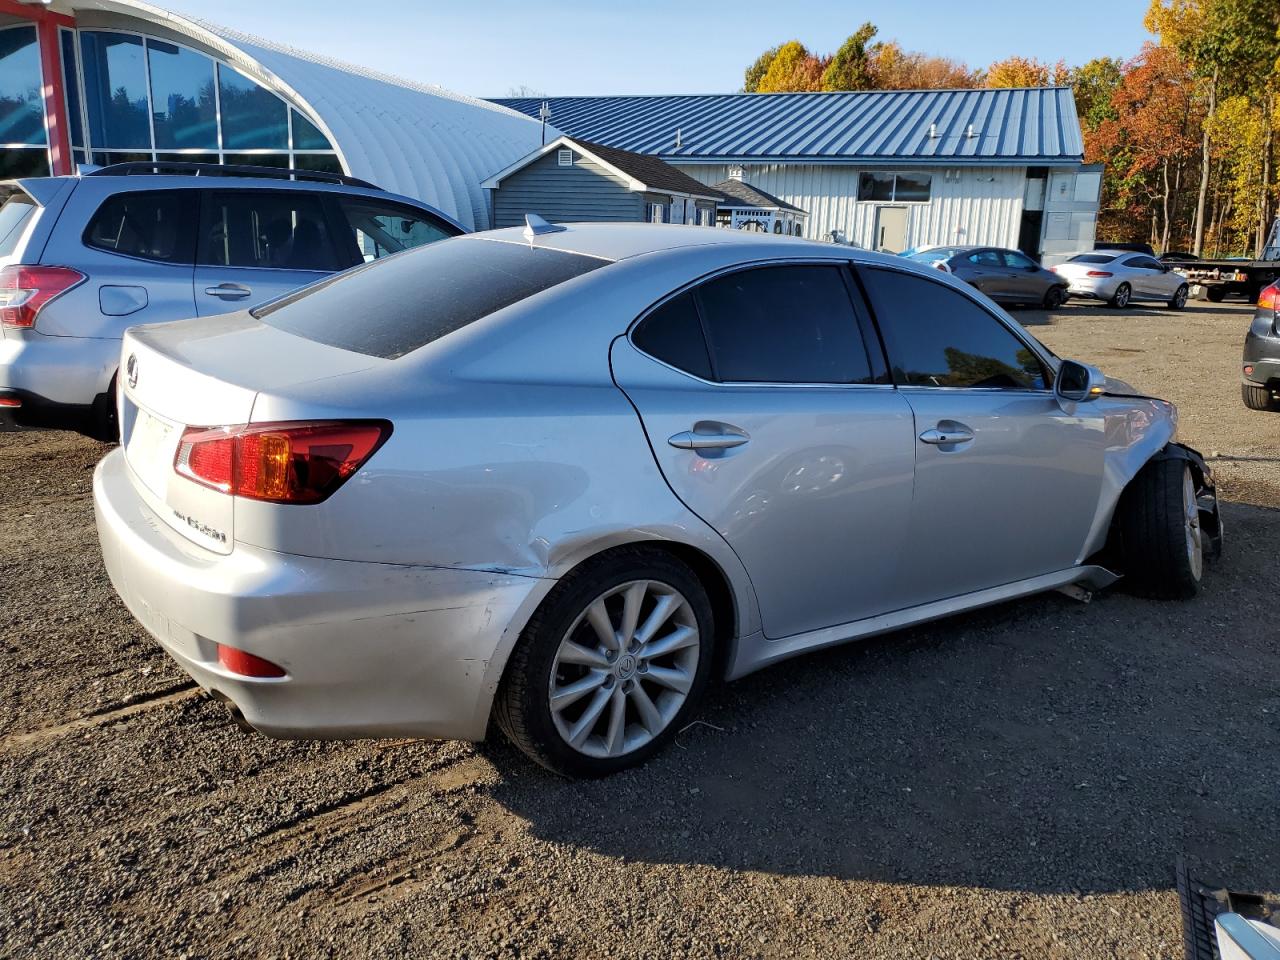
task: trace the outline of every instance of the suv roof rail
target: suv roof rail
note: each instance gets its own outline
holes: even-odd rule
[[[159,174],[183,174],[199,176],[256,177],[318,181],[376,190],[383,189],[373,184],[354,177],[323,171],[315,171],[265,166],[166,161],[133,161],[109,165],[85,174],[85,176],[117,176]]]

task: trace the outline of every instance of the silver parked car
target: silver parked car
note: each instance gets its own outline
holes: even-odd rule
[[[1188,299],[1189,287],[1185,278],[1171,267],[1143,253],[1097,250],[1072,256],[1068,261],[1051,268],[1054,273],[1067,280],[1069,296],[1102,300],[1115,307],[1124,308],[1134,301],[1159,301],[1176,310],[1184,307]]]
[[[88,174],[0,182],[0,407],[20,422],[79,428],[107,440],[117,434],[114,386],[123,331],[130,326],[238,311],[362,262],[466,231],[435,208],[335,173],[207,164],[138,162],[105,167]]]
[[[1067,283],[1064,278],[1040,265],[1019,251],[1000,248],[975,246],[945,246],[904,254],[907,258],[952,274],[972,285],[997,302],[1003,304],[1037,306],[1050,310],[1059,309],[1067,298]]]
[[[130,330],[122,343],[122,446],[103,459],[93,478],[97,523],[108,573],[129,609],[197,681],[269,735],[312,737],[399,736],[483,738],[492,719],[535,760],[572,776],[605,774],[645,759],[686,724],[709,680],[740,676],[802,652],[1054,588],[1103,588],[1124,572],[1138,591],[1181,598],[1197,592],[1205,544],[1218,542],[1212,478],[1200,456],[1175,444],[1175,408],[1050,353],[983,296],[950,276],[899,259],[821,243],[688,226],[597,224],[493,231],[444,241],[342,274],[254,311]]]

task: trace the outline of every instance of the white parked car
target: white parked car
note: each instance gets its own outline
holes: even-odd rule
[[[1095,250],[1091,252],[1078,254],[1066,262],[1052,267],[1052,271],[1067,280],[1069,296],[1102,300],[1115,307],[1124,308],[1134,301],[1159,301],[1176,310],[1185,306],[1190,291],[1186,279],[1169,266],[1143,253]]]

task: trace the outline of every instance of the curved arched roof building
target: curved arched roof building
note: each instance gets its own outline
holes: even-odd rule
[[[251,163],[343,172],[428,202],[474,230],[488,227],[488,207],[479,183],[540,146],[540,123],[506,107],[329,60],[182,16],[137,0],[0,0],[0,177],[71,172],[74,164],[153,159]]]

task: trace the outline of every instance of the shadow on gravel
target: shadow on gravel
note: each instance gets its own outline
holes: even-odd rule
[[[603,781],[571,784],[544,772],[503,744],[485,750],[504,775],[492,795],[542,837],[634,861],[701,864],[771,873],[1034,891],[1110,891],[1172,888],[1176,856],[1185,851],[1194,870],[1244,889],[1280,889],[1280,846],[1273,842],[1280,802],[1280,687],[1275,680],[1276,641],[1272,578],[1261,577],[1280,538],[1280,511],[1229,504],[1227,556],[1210,567],[1202,596],[1188,603],[1155,603],[1112,591],[1085,605],[1050,594],[792,661],[718,689],[676,745],[641,769]]]

